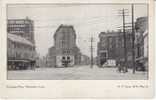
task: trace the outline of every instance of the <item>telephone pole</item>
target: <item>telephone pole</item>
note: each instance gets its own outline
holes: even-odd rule
[[[91,36],[90,40],[91,38],[90,42],[91,40],[91,45],[90,49],[91,53],[91,66],[89,67],[93,68],[93,37]]]
[[[125,60],[124,65],[126,69],[125,69],[127,73],[127,47],[126,43],[127,43],[126,37],[125,26],[125,10],[123,8],[123,29],[124,43],[124,59],[125,57],[124,62]]]
[[[123,19],[122,23],[123,21],[122,25],[123,24],[122,28],[123,32],[123,36],[124,44],[123,42],[124,46],[124,63],[125,71],[127,72],[128,71],[127,66],[127,42],[126,35],[126,31],[125,31],[127,27],[128,27],[130,26],[126,26],[125,20],[125,16],[127,16],[126,13],[128,12],[124,12],[128,9],[123,9],[119,11],[121,11],[120,15],[121,14],[120,16],[122,16],[122,21]]]
[[[135,74],[136,67],[135,66],[135,36],[134,23],[134,5],[133,3],[131,7],[132,9],[132,58],[133,62],[132,60],[133,64],[133,74]]]

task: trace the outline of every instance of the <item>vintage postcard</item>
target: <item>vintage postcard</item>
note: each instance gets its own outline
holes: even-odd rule
[[[151,0],[129,0],[121,1],[112,0],[110,1],[106,0],[90,1],[92,0],[84,1],[78,0],[77,2],[69,0],[65,2],[45,0],[46,1],[28,0],[24,1],[12,0],[2,0],[0,5],[2,13],[1,18],[1,42],[2,48],[1,52],[0,73],[0,93],[2,98],[152,98],[154,93],[154,48],[154,30],[154,2]]]

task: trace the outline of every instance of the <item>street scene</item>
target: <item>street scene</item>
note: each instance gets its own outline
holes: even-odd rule
[[[147,73],[146,72],[138,71],[134,74],[132,74],[132,70],[130,68],[127,73],[120,73],[115,69],[117,68],[100,68],[100,69],[96,66],[94,66],[94,69],[91,69],[90,66],[80,66],[82,67],[75,66],[77,67],[65,68],[37,68],[36,70],[32,70],[12,71],[8,71],[9,79],[15,79],[32,80],[135,80],[145,80],[147,75]]]
[[[13,5],[9,4],[7,11],[7,57],[7,79],[12,80],[147,80],[148,78],[148,6],[145,4],[117,4],[119,5],[107,4],[99,5],[93,4],[89,5],[85,4],[69,4],[33,5],[27,4]]]

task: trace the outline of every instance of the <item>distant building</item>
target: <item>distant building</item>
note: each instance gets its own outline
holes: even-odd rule
[[[135,52],[136,56],[136,62],[137,70],[142,70],[140,69],[144,70],[148,70],[148,18],[146,17],[139,17],[141,18],[137,18],[135,25],[136,32],[135,35],[135,42],[136,54]]]
[[[123,33],[119,31],[120,32],[116,32],[112,31],[113,32],[101,32],[99,35],[100,42],[99,40],[98,44],[97,57],[97,62],[100,67],[107,63],[109,62],[107,61],[109,61],[113,62],[112,61],[116,63],[116,61],[124,61],[124,42]],[[127,41],[126,42],[127,56],[128,64],[126,65],[130,65],[127,67],[131,67],[132,59],[132,36],[131,32],[127,31],[126,34],[126,39]]]
[[[90,63],[90,58],[89,57],[85,55],[81,55],[81,65],[89,65]]]
[[[60,25],[58,29],[56,31],[54,35],[54,46],[50,48],[49,47],[48,58],[48,64],[49,62],[48,66],[54,67],[52,66],[59,67],[64,67],[76,65],[80,64],[81,60],[81,53],[79,48],[77,47],[76,42],[76,34],[74,29],[73,26],[64,25]]]
[[[28,18],[28,17],[25,19],[8,19],[7,24],[7,31],[8,33],[17,35],[22,37],[32,42],[33,43],[35,43],[34,38],[34,21]]]
[[[56,65],[56,53],[55,55],[56,50],[54,46],[50,48],[49,48],[47,56],[47,67],[55,67]]]
[[[20,36],[8,33],[7,40],[7,48],[8,64],[8,69],[27,69],[28,67],[33,68],[35,67],[35,45],[26,39]]]

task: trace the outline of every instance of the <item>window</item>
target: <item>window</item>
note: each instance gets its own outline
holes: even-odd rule
[[[15,48],[17,48],[16,42],[14,45]]]
[[[138,57],[142,56],[140,54],[140,46],[138,46],[137,49],[137,57]]]
[[[69,60],[70,58],[68,55],[67,59]]]
[[[60,41],[62,42],[62,48],[66,47],[65,46],[65,41],[64,40]]]
[[[106,52],[104,52],[103,54],[102,52],[102,57],[106,57]]]
[[[122,37],[121,44],[123,48],[124,46],[124,39]]]
[[[65,59],[64,55],[62,58],[63,59]]]
[[[70,53],[70,50],[67,50],[67,53]]]
[[[111,49],[113,46],[112,42],[113,38],[111,37],[109,37],[109,48]]]

